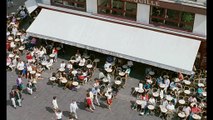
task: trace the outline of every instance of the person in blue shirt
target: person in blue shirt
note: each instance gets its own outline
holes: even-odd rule
[[[202,92],[204,91],[202,87],[198,87],[197,92],[198,96],[202,96]]]
[[[147,82],[146,82],[143,87],[144,87],[145,92],[149,91],[151,88],[152,87],[151,84],[150,84]]]

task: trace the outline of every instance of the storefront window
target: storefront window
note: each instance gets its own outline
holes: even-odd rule
[[[51,0],[52,2],[51,3],[52,5],[64,7],[78,10],[85,11],[86,11],[86,0]]]
[[[136,20],[137,3],[133,3],[127,2],[120,0],[98,0],[98,13],[102,14],[106,14],[115,16],[123,18],[131,19],[132,20]]]
[[[175,10],[163,8],[157,7],[152,6],[151,9],[150,23],[157,24],[165,25],[173,28],[176,28],[184,30],[189,31],[191,32],[193,28],[194,17],[195,15],[196,14],[192,13],[183,12]]]

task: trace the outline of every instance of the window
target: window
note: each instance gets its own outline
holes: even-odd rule
[[[50,4],[57,6],[58,6],[74,9],[84,11],[86,11],[86,0],[50,0],[53,2]]]
[[[125,1],[119,0],[98,0],[98,13],[103,14],[105,14],[119,17],[133,20],[137,20],[136,19],[137,3],[123,2]]]
[[[191,32],[193,28],[194,18],[195,14],[193,13],[183,12],[175,10],[163,8],[157,7],[152,6],[151,9],[150,19],[150,23],[157,24],[159,24],[174,28],[180,29],[184,30],[189,31]]]

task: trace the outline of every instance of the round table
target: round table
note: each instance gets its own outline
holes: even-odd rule
[[[43,61],[42,60],[41,65],[45,66],[49,63],[47,61]]]
[[[159,95],[159,93],[158,92],[154,92],[153,95],[154,97],[158,97]]]
[[[7,32],[7,36],[8,36],[12,33],[9,32]]]
[[[197,114],[194,114],[193,113],[192,118],[196,120],[200,120],[201,118],[202,117]]]
[[[68,80],[67,79],[63,79],[62,78],[61,83],[67,83]]]
[[[183,80],[183,81],[186,85],[190,85],[191,83],[191,82],[187,80]]]
[[[71,83],[73,84],[71,85],[78,86],[79,84],[79,83],[75,81]]]
[[[143,101],[144,100],[136,100],[136,104],[141,105],[142,105]]]
[[[180,105],[181,103],[182,105],[185,104],[185,100],[184,99],[181,99],[178,101]]]
[[[12,35],[11,37],[10,35],[7,39],[10,41],[14,40],[13,39]]]
[[[123,65],[122,68],[127,69],[129,67],[127,65]]]
[[[154,75],[156,73],[154,71],[150,71],[149,74],[150,75]]]
[[[125,74],[125,72],[119,72],[120,77],[121,76],[124,76]]]
[[[59,68],[60,73],[61,72],[65,71],[65,68]]]
[[[61,50],[61,48],[59,47],[56,48],[57,50]]]
[[[14,54],[9,54],[9,57],[12,58],[14,57]]]
[[[166,86],[166,84],[160,84],[159,87],[161,88],[165,88]]]
[[[180,118],[185,118],[186,116],[187,115],[183,112],[179,112],[178,115]]]
[[[205,98],[207,96],[207,92],[202,92],[202,94]]]
[[[24,70],[24,67],[23,67],[16,68],[20,71]]]
[[[75,60],[70,60],[71,63],[75,63],[77,61]]]
[[[115,84],[118,85],[122,84],[121,83],[121,81],[119,80],[115,80]]]
[[[148,82],[150,85],[151,83],[152,85],[153,81],[149,79],[145,81]]]
[[[103,81],[103,82],[107,83],[105,82],[109,82],[110,81],[106,78],[104,78]]]
[[[109,73],[112,72],[112,68],[109,68],[107,69],[104,70]]]
[[[77,74],[77,70],[73,70],[71,73],[75,76]]]
[[[168,110],[164,107],[160,107],[161,112],[166,113]]]
[[[23,34],[20,32],[17,33],[18,37],[19,36]]]
[[[21,40],[18,38],[17,38],[13,41],[18,42]]]
[[[37,72],[35,71],[30,71],[30,74],[35,74]]]
[[[200,87],[204,87],[204,84],[202,83],[198,83],[199,88]]]
[[[91,57],[90,56],[86,54],[84,54],[83,57],[87,59]]]
[[[154,110],[154,106],[152,105],[148,105],[148,109],[150,110]]]
[[[144,91],[144,89],[138,89],[137,93],[138,92],[139,93],[143,93]]]
[[[166,95],[166,99],[169,101],[170,101],[174,98],[172,96],[168,95]]]
[[[193,102],[189,105],[192,107],[195,105],[198,105],[194,102]]]
[[[15,15],[17,13],[15,12],[11,12],[11,15]]]
[[[88,64],[86,67],[90,69],[91,67],[92,69],[92,64]]]
[[[50,77],[49,80],[51,81],[55,81],[56,79],[56,77]]]
[[[55,54],[50,54],[49,57],[53,58],[54,56],[55,58]]]
[[[81,67],[85,65],[85,64],[81,62],[80,61],[79,66],[81,66]]]
[[[180,79],[179,78],[175,78],[174,81],[175,82],[180,82]]]
[[[100,62],[100,59],[96,58],[95,60],[94,58],[94,62]]]
[[[190,90],[184,90],[184,93],[188,95],[191,93]]]
[[[21,51],[25,49],[24,46],[20,46],[19,49],[20,51],[21,49]]]

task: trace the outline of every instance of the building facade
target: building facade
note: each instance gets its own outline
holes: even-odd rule
[[[160,29],[160,31],[170,31],[172,35],[174,33],[178,33],[178,35],[181,35],[194,38],[201,41],[200,49],[199,49],[195,65],[200,68],[205,69],[206,67],[206,0],[40,0],[39,3],[59,8],[67,8],[71,10],[81,11],[86,13],[90,13],[90,14],[117,20],[134,23],[141,25],[147,26],[154,29]]]

